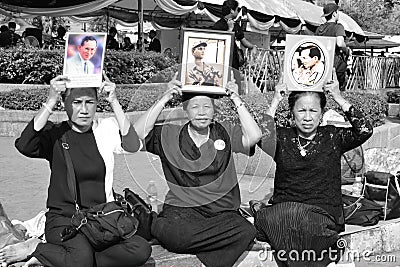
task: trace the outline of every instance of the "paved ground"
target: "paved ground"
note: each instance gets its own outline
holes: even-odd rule
[[[22,155],[15,149],[14,145],[15,137],[0,137],[0,201],[11,219],[27,220],[35,216],[40,210],[45,209],[45,205],[47,194],[47,190],[50,172],[47,161],[40,159],[34,159],[28,158]],[[154,180],[157,185],[160,200],[162,201],[167,191],[167,186],[162,173],[160,160],[156,157],[144,152],[140,152],[130,155],[116,155],[114,175],[115,179],[114,188],[117,192],[121,192],[123,188],[128,187],[143,197],[145,197],[145,191],[149,180]],[[272,183],[272,179],[253,177],[246,175],[237,177],[239,178],[242,196],[242,201],[247,203],[250,199],[261,199],[271,191]]]

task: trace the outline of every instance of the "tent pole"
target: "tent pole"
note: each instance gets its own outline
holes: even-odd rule
[[[107,33],[109,30],[109,10],[107,6],[107,8],[106,17],[107,15],[106,19],[106,23]]]
[[[137,47],[138,45],[138,50],[142,52],[143,50],[143,7],[142,0],[138,0],[138,20],[139,18],[138,25],[138,40]]]

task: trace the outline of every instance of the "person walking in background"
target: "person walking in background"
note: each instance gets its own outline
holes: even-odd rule
[[[71,225],[71,218],[77,210],[68,185],[67,172],[67,164],[64,158],[62,136],[67,138],[72,161],[77,183],[78,204],[83,209],[114,200],[113,185],[114,153],[135,152],[140,149],[141,143],[135,130],[124,113],[115,93],[116,85],[104,76],[105,81],[98,92],[98,88],[66,88],[67,76],[58,76],[51,81],[47,101],[22,132],[20,137],[15,141],[15,145],[19,152],[28,157],[46,159],[49,164],[51,172],[48,193],[45,231],[46,243],[42,243],[38,238],[35,243],[25,247],[23,251],[14,251],[5,249],[0,251],[0,262],[10,264],[8,253],[28,256],[29,260],[25,266],[38,265],[64,267],[71,266],[80,267],[120,267],[141,266],[146,262],[151,253],[151,248],[148,242],[142,237],[135,235],[100,251],[95,250],[84,235],[80,232],[69,240],[61,241],[61,234],[65,228]],[[98,93],[106,93],[106,99],[114,111],[115,117],[100,119],[94,119],[98,100]],[[60,97],[63,101],[68,119],[59,123],[54,123],[48,120]]]
[[[314,35],[323,36],[336,37],[336,45],[334,61],[334,66],[339,83],[340,90],[344,92],[346,85],[346,80],[347,60],[350,55],[351,51],[346,45],[345,41],[345,37],[346,37],[344,28],[342,24],[338,23],[339,17],[339,6],[334,3],[327,3],[323,8],[323,16],[326,20],[326,22],[318,27]]]
[[[66,69],[65,74],[95,74],[95,69],[94,64],[89,60],[95,55],[97,48],[97,41],[95,37],[91,36],[85,36],[78,47],[78,52],[73,57],[66,59]]]
[[[221,86],[220,78],[222,78],[222,74],[212,66],[209,65],[203,62],[204,57],[206,48],[207,47],[207,43],[203,41],[200,41],[193,44],[192,50],[192,54],[194,57],[195,62],[195,66],[188,71],[186,79],[186,84],[193,85]]]
[[[239,5],[238,1],[234,0],[227,0],[223,2],[222,9],[222,18],[213,25],[212,29],[216,30],[227,31],[233,31],[235,41],[239,41],[245,47],[252,50],[252,54],[257,53],[257,46],[250,43],[244,36],[243,30],[239,24],[234,21],[238,15],[240,11]],[[238,85],[239,95],[244,93],[241,86],[241,75],[239,70],[240,66],[240,61],[239,48],[234,41],[234,48],[232,54],[232,60],[231,67],[233,68],[234,76],[235,80]]]
[[[147,50],[152,51],[156,52],[161,53],[161,45],[160,40],[156,38],[156,32],[155,30],[151,30],[149,33],[149,38],[151,39]]]

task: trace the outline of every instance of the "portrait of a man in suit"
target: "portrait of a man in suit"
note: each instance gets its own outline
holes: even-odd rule
[[[85,36],[82,40],[78,47],[78,53],[71,57],[66,60],[66,67],[65,74],[95,74],[95,68],[94,64],[90,61],[96,53],[97,47],[97,41],[95,37],[91,36]]]

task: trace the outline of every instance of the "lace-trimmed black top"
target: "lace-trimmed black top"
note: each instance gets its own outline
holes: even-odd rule
[[[333,216],[338,224],[343,224],[343,211],[341,193],[341,155],[345,152],[363,144],[372,134],[373,130],[372,126],[362,113],[351,106],[348,112],[344,112],[353,127],[349,128],[340,128],[332,126],[321,126],[317,128],[317,132],[313,140],[307,145],[307,140],[298,137],[296,128],[277,128],[275,160],[276,164],[276,169],[274,185],[274,193],[271,200],[272,204],[276,203],[294,201],[319,206]],[[268,140],[276,140],[268,137],[262,140],[262,147],[272,147]],[[299,142],[304,148],[306,153],[301,153]]]

